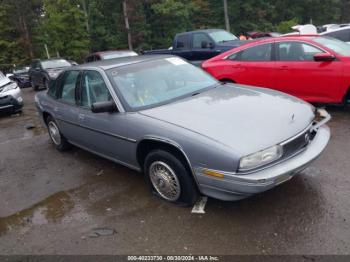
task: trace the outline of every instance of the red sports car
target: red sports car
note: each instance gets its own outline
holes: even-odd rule
[[[231,50],[206,61],[202,64],[202,68],[219,80],[223,81],[269,88],[277,90],[293,95],[310,102],[339,104],[344,103],[350,103],[350,45],[344,42],[332,38],[316,36],[287,36],[285,37],[271,38],[249,43],[237,48]]]

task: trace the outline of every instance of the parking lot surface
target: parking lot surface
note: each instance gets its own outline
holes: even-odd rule
[[[49,139],[46,129],[41,123],[36,113],[34,98],[35,92],[31,89],[23,89],[25,106],[21,115],[0,116],[0,254],[204,254],[220,255],[233,254],[350,254],[350,173],[349,153],[350,149],[350,110],[330,108],[333,119],[329,124],[332,132],[332,138],[324,154],[307,169],[290,181],[270,191],[242,201],[234,202],[224,202],[212,199],[208,199],[204,214],[193,214],[190,208],[179,207],[165,202],[152,195],[145,184],[142,175],[126,168],[77,148],[64,153],[56,151]]]

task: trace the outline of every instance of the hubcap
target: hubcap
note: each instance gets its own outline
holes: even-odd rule
[[[169,201],[177,201],[180,196],[181,190],[179,181],[175,173],[168,165],[160,161],[152,163],[149,170],[150,179],[153,186],[160,195],[165,199]]]
[[[49,122],[48,127],[49,133],[51,138],[55,145],[60,145],[61,143],[61,138],[59,130],[57,126],[54,122],[50,121],[52,122]]]

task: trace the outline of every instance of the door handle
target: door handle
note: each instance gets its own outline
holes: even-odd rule
[[[285,65],[286,66],[279,66],[279,69],[285,70],[290,68],[289,67]]]
[[[231,66],[234,68],[241,68],[241,64],[237,64],[235,65]]]

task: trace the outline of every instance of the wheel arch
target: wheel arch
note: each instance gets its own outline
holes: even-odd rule
[[[222,78],[218,81],[222,82],[226,83],[224,82],[228,83],[226,82],[235,83],[236,83],[236,81],[232,79],[228,78]]]
[[[343,98],[343,102],[345,106],[350,104],[348,101],[350,101],[350,86],[346,89],[346,93],[345,91]]]
[[[137,161],[143,171],[143,169],[145,160],[147,156],[150,152],[154,150],[159,149],[166,151],[172,154],[183,162],[186,168],[192,176],[198,189],[198,182],[194,173],[192,166],[188,157],[180,145],[175,142],[166,139],[151,137],[147,137],[149,138],[145,138],[138,142],[136,151],[136,155]]]
[[[47,126],[47,119],[50,115],[51,117],[53,116],[49,113],[45,111],[42,113],[44,122]]]

